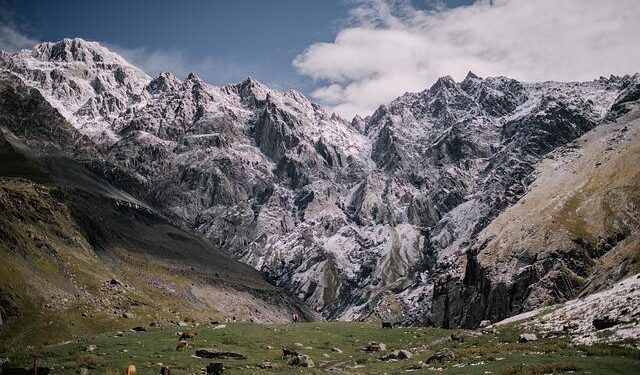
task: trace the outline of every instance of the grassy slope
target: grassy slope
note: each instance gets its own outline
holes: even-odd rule
[[[540,173],[530,190],[519,203],[508,209],[479,234],[478,243],[487,243],[478,258],[489,269],[505,271],[501,276],[496,270],[496,276],[509,280],[512,270],[517,270],[532,259],[540,261],[546,257],[571,259],[573,268],[586,271],[581,275],[574,275],[579,283],[587,283],[586,275],[593,275],[590,292],[605,288],[617,280],[640,271],[640,218],[638,210],[640,206],[640,152],[640,107],[614,123],[602,125],[576,141],[576,149],[542,162],[538,169]],[[603,240],[619,237],[624,238],[602,257],[586,254],[590,252],[604,252],[599,247]]]
[[[6,305],[16,313],[0,330],[0,342],[8,351],[24,345],[41,345],[79,336],[90,335],[119,328],[128,328],[136,324],[147,324],[150,320],[176,318],[170,310],[182,310],[185,315],[191,313],[189,306],[180,306],[180,302],[151,288],[141,279],[133,261],[128,258],[126,263],[116,258],[107,263],[96,254],[71,217],[69,207],[55,197],[57,191],[25,180],[13,179],[0,179],[0,211],[2,215],[0,230],[0,258],[3,266],[0,270],[0,289],[6,297]],[[163,268],[149,266],[144,269],[145,274],[161,280],[177,289],[184,288],[187,280],[172,280],[173,276]],[[116,277],[129,286],[116,289],[105,286],[104,282]],[[132,319],[123,319],[119,311],[126,311],[137,317]],[[203,313],[216,317],[216,312],[211,309],[202,309]],[[5,311],[5,321],[10,313]]]
[[[124,337],[100,336],[71,343],[47,347],[37,351],[23,351],[12,356],[11,362],[27,366],[36,355],[43,365],[55,366],[56,373],[75,373],[79,367],[90,367],[93,374],[112,374],[130,364],[136,365],[139,374],[158,374],[161,363],[170,366],[175,374],[197,373],[212,360],[193,358],[196,348],[208,347],[242,353],[249,359],[240,361],[223,361],[226,368],[225,374],[265,374],[324,373],[332,368],[339,369],[344,373],[361,374],[401,373],[425,360],[441,348],[448,347],[455,351],[455,359],[445,363],[437,363],[421,369],[417,373],[436,373],[432,368],[441,368],[443,374],[534,374],[571,372],[581,374],[630,374],[640,372],[640,352],[635,349],[608,347],[579,348],[571,346],[566,339],[544,339],[528,343],[517,343],[518,332],[511,326],[500,327],[499,332],[486,334],[479,337],[466,336],[464,343],[452,342],[448,336],[452,331],[424,328],[395,328],[387,331],[371,324],[334,322],[330,323],[307,323],[282,325],[228,324],[226,328],[214,329],[208,325],[189,328],[170,327],[142,332],[127,332]],[[389,350],[413,348],[413,359],[391,362],[379,361],[380,353],[368,353],[360,350],[369,341],[383,341]],[[281,357],[281,346],[292,348],[311,356],[317,366],[313,369],[303,369],[291,366]],[[191,348],[183,352],[175,351],[177,341],[176,332],[185,329],[199,333]],[[275,364],[275,369],[264,370],[259,367],[264,360]],[[87,353],[83,349],[90,344],[98,345],[94,353]],[[342,349],[343,353],[332,352],[333,346]],[[295,346],[299,342],[303,347]]]

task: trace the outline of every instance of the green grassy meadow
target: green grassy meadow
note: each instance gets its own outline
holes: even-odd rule
[[[229,323],[222,329],[206,323],[193,327],[170,326],[162,328],[150,328],[145,332],[124,331],[124,337],[116,337],[115,332],[61,344],[17,350],[9,355],[12,365],[29,367],[36,356],[42,366],[54,367],[54,374],[78,374],[81,368],[87,368],[90,374],[120,374],[130,363],[136,366],[138,375],[159,374],[162,365],[170,366],[172,374],[199,374],[208,363],[219,361],[194,357],[196,348],[209,348],[240,353],[246,356],[246,360],[223,360],[226,374],[317,374],[331,372],[350,374],[389,374],[412,373],[471,374],[552,374],[563,373],[586,374],[640,374],[640,351],[629,347],[596,346],[592,347],[578,347],[571,345],[568,338],[549,338],[527,343],[516,343],[520,331],[515,327],[500,327],[496,332],[473,336],[470,332],[419,327],[384,329],[369,323],[320,322],[309,323],[266,325],[243,323]],[[290,365],[282,356],[282,347],[294,349],[311,357],[315,363],[315,368],[302,368]],[[453,360],[422,365],[430,356],[444,347],[452,349],[456,356]],[[197,332],[196,339],[186,351],[175,351],[178,341],[177,332]],[[413,358],[397,361],[383,361],[378,358],[395,349],[406,349],[412,352]],[[384,342],[387,347],[386,352],[371,353],[361,350],[370,341]],[[464,342],[453,341],[449,338],[452,333],[464,335]],[[260,368],[265,360],[274,364],[272,369]],[[97,345],[92,353],[84,349],[90,345]],[[343,353],[331,350],[339,348]]]

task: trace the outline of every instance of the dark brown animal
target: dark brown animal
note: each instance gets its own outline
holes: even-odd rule
[[[382,322],[382,328],[385,328],[389,329],[393,328],[393,324],[390,322]]]
[[[451,341],[458,342],[464,342],[464,336],[462,335],[458,335],[454,333],[453,332],[450,336]]]
[[[176,349],[176,351],[182,351],[186,350],[189,346],[188,342],[186,341],[180,341],[177,346]]]
[[[170,375],[170,368],[167,366],[162,366],[160,373],[162,375]]]
[[[222,375],[224,370],[224,368],[223,363],[219,362],[212,362],[206,367],[206,371],[207,375]]]
[[[291,356],[296,357],[300,354],[297,351],[286,348],[283,348],[282,351],[282,356],[286,358],[286,357]]]
[[[194,340],[197,334],[198,333],[190,332],[184,332],[180,335],[179,340],[182,341],[190,341]]]

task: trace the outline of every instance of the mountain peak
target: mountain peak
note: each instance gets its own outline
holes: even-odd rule
[[[179,79],[169,72],[161,72],[159,76],[151,81],[147,87],[150,92],[162,91],[166,91],[175,89],[181,83]]]
[[[465,76],[464,81],[480,79],[482,78],[478,76],[471,71],[468,71],[467,75]]]
[[[191,72],[187,75],[186,81],[201,81],[201,80],[195,73]]]
[[[453,78],[448,75],[446,76],[441,77],[431,86],[430,91],[439,90],[443,88],[452,89],[450,88],[455,88],[457,84]]]
[[[268,94],[270,91],[268,87],[264,85],[253,77],[249,77],[235,86],[238,88],[239,93],[242,98],[251,98],[262,101],[266,99]]]
[[[111,63],[115,62],[121,64],[128,64],[123,58],[104,47],[97,42],[90,42],[80,38],[66,38],[57,42],[48,42],[37,45],[32,49],[32,56],[44,61],[57,62],[82,62],[91,64],[104,62],[105,63]]]

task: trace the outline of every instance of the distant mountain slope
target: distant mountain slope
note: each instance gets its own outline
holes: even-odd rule
[[[167,72],[152,79],[97,43],[68,39],[12,54],[2,54],[0,67],[39,92],[83,137],[70,141],[63,154],[79,161],[111,184],[185,228],[200,232],[225,252],[261,271],[267,278],[330,319],[380,319],[453,326],[478,324],[481,319],[500,317],[579,294],[586,285],[594,292],[607,284],[592,265],[559,294],[543,292],[554,287],[538,281],[563,261],[549,256],[538,278],[494,280],[490,263],[487,277],[478,274],[474,254],[481,254],[479,239],[485,228],[528,193],[541,173],[537,165],[547,157],[573,149],[575,140],[633,111],[631,103],[639,99],[640,75],[604,78],[580,83],[525,83],[504,77],[482,78],[470,73],[461,83],[445,76],[423,92],[405,94],[365,118],[357,117],[350,122],[328,113],[297,92],[272,90],[253,79],[221,87],[210,86],[191,73],[183,82]],[[477,291],[497,282],[520,285],[515,297],[490,309],[480,302],[473,312],[463,305],[476,300]],[[591,264],[594,257],[577,252],[575,261]],[[28,125],[13,132],[22,141]],[[98,146],[88,153],[82,145],[88,141]],[[535,257],[522,259],[522,267],[536,263]],[[570,243],[591,243],[587,235]],[[515,244],[504,252],[519,252]],[[624,277],[627,267],[614,277]]]

